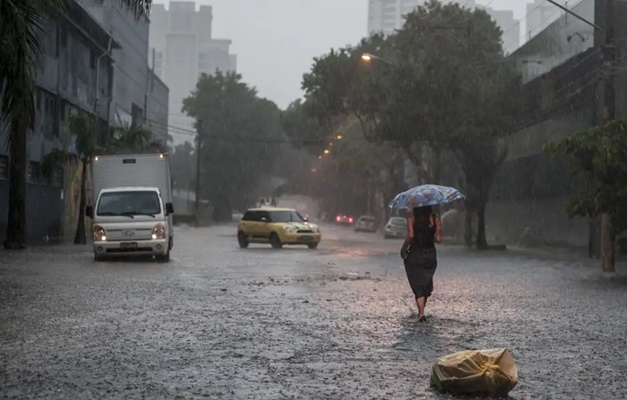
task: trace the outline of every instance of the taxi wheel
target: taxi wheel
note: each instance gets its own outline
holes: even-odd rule
[[[275,249],[281,249],[283,246],[278,235],[276,233],[272,233],[270,236],[270,242],[271,246]]]
[[[316,249],[318,247],[318,243],[311,243],[307,244],[308,248],[314,250],[312,249]]]
[[[240,248],[246,248],[250,245],[246,236],[243,232],[239,232],[238,235],[238,241]]]

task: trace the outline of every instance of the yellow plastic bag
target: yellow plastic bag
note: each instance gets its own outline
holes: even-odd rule
[[[431,379],[431,386],[436,388],[442,392],[453,394],[474,395],[479,395],[495,397],[505,397],[516,385],[518,381],[518,373],[516,365],[511,355],[506,348],[498,349],[463,351],[439,358],[433,365]]]

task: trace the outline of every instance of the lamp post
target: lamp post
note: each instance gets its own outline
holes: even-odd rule
[[[200,207],[200,178],[201,160],[201,156],[200,152],[202,145],[202,137],[203,121],[199,119],[197,122],[197,137],[196,160],[196,171],[195,194],[195,212],[196,226],[199,227]]]
[[[360,58],[364,61],[369,62],[373,60],[379,60],[391,65],[395,64],[391,61],[385,58],[375,55],[371,53],[363,53]]]

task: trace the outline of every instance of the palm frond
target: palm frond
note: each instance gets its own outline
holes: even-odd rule
[[[43,19],[33,3],[17,0],[5,0],[0,3],[0,54],[0,89],[2,93],[0,108],[0,126],[10,123],[11,129],[6,146],[17,135],[25,134],[35,124],[35,108],[34,99],[37,62],[41,54],[41,45],[38,34],[42,29]]]
[[[139,19],[143,16],[149,15],[151,6],[152,4],[152,0],[118,0],[134,14],[137,19]]]
[[[77,164],[79,160],[78,156],[75,154],[63,151],[63,150],[56,149],[44,156],[41,163],[43,175],[47,178],[52,176],[55,170],[57,170],[68,164],[71,165]]]

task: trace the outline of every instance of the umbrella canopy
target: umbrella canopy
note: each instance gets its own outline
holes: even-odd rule
[[[388,204],[391,209],[408,209],[416,207],[421,207],[445,204],[461,199],[465,199],[465,196],[455,188],[437,185],[428,184],[415,187],[399,194]]]

